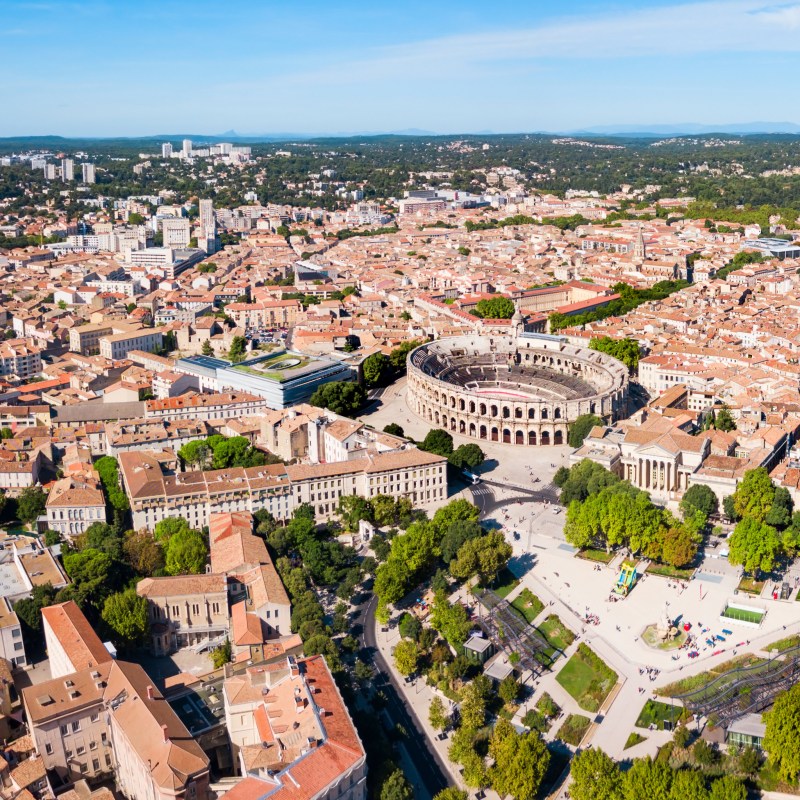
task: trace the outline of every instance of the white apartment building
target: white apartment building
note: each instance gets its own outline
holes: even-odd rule
[[[176,217],[165,217],[161,219],[161,224],[163,236],[163,246],[167,248],[176,248],[176,249],[188,247],[191,236],[191,223],[188,218]]]
[[[0,343],[0,375],[16,376],[20,378],[26,378],[33,377],[42,371],[41,350],[24,339],[8,339]]]
[[[82,171],[82,182],[86,184],[94,184],[96,180],[96,176],[95,165],[91,163],[84,163],[81,165]]]
[[[159,330],[150,328],[104,336],[99,341],[99,347],[100,355],[113,360],[118,360],[126,357],[127,353],[132,350],[141,350],[152,352],[160,349],[163,345],[163,333]]]
[[[48,528],[56,531],[63,537],[70,541],[75,537],[85,532],[88,527],[97,522],[106,522],[106,509],[104,495],[98,483],[92,484],[84,480],[67,477],[55,482],[48,495],[46,509]]]
[[[8,597],[0,597],[0,658],[4,658],[11,663],[13,667],[26,667],[27,662],[19,619],[14,611]]]

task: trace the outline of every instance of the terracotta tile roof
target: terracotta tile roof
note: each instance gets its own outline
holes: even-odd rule
[[[226,577],[219,574],[203,574],[201,575],[188,575],[147,578],[142,579],[136,586],[137,594],[143,597],[164,597],[200,594],[226,593]]]
[[[50,629],[63,648],[73,667],[77,671],[107,663],[113,659],[80,609],[73,600],[61,604],[42,608],[42,615],[44,622]]]

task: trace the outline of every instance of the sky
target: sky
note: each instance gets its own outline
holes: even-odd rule
[[[402,0],[391,4],[358,0],[304,0],[292,3],[260,0],[174,2],[170,0],[0,0],[0,71],[3,93],[0,135],[143,136],[166,134],[219,134],[233,129],[240,134],[379,132],[418,129],[439,133],[567,131],[603,125],[800,121],[792,89],[800,70],[800,2],[632,0],[479,0]]]

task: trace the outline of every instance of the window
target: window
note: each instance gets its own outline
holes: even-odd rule
[[[87,766],[86,762],[81,762],[78,764],[79,770],[82,774],[87,772]]]
[[[83,755],[85,752],[85,747],[82,745],[78,745],[76,749],[77,756],[78,755]]]
[[[106,754],[105,757],[105,762],[107,767],[111,767],[111,756],[108,754]]]
[[[18,651],[23,649],[23,643],[21,642],[15,642],[14,645],[14,651]]]
[[[100,767],[100,763],[98,759],[94,758],[96,759],[92,759],[92,766],[94,772],[98,771]]]
[[[68,734],[68,726],[64,725],[61,725],[60,728],[61,735],[64,736]]]
[[[21,634],[21,630],[17,628],[12,631],[12,634],[13,638],[19,638]]]
[[[91,722],[95,722],[99,721],[99,716],[100,718],[99,712],[96,712],[91,715]]]
[[[97,748],[97,742],[95,741],[91,741],[90,744],[90,750],[96,750]]]
[[[195,615],[199,615],[200,611],[200,609],[199,604],[193,604],[192,607],[192,613]]]
[[[180,610],[179,606],[173,606],[173,616],[178,617],[180,616]]]
[[[214,614],[218,614],[220,609],[219,604],[220,603],[212,603],[212,610]]]
[[[66,759],[71,759],[73,755],[73,754],[72,750],[66,749],[65,751],[65,755]]]
[[[107,734],[104,732],[102,732],[101,735],[101,740],[103,744],[107,744],[108,743]]]
[[[52,755],[53,753],[53,748],[51,743],[47,742],[45,745],[45,750],[47,755]]]
[[[81,727],[80,721],[73,721],[71,724],[72,732],[76,732],[80,731]]]

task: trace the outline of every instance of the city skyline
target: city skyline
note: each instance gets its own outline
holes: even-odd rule
[[[773,78],[797,67],[800,42],[790,33],[800,28],[800,3],[770,4],[748,0],[697,2],[570,1],[555,10],[514,3],[492,10],[491,20],[479,4],[443,2],[433,7],[414,0],[397,9],[309,3],[301,20],[291,9],[245,4],[232,9],[213,2],[197,2],[192,8],[148,1],[125,8],[103,2],[78,3],[12,2],[5,6],[5,27],[0,33],[0,65],[17,77],[8,90],[12,113],[0,125],[0,135],[133,136],[235,130],[241,134],[376,132],[416,129],[438,133],[560,131],[606,126],[682,124],[721,125],[748,119],[795,122]]]

